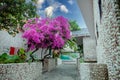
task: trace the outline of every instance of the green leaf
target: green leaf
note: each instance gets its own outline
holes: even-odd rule
[[[0,27],[1,25],[0,30],[2,29],[6,29],[10,34],[14,34],[18,32],[17,27],[18,29],[18,23],[20,26],[19,25],[20,29],[22,27],[24,22],[23,21],[23,20],[37,16],[36,11],[36,6],[32,4],[36,3],[34,1],[36,0],[33,0],[28,3],[26,3],[26,0],[3,0],[1,1],[0,2],[0,6],[8,5],[8,7],[3,8],[0,12],[0,19],[1,17],[0,22]],[[26,14],[29,16],[22,16]],[[9,21],[6,20],[10,19],[9,20]],[[12,28],[9,28],[10,27]]]
[[[0,57],[0,59],[4,59],[3,60],[8,58],[9,57],[7,53],[3,53]]]
[[[76,21],[74,20],[72,21],[71,19],[69,22],[70,26],[70,30],[73,31],[80,30],[80,28]]]
[[[19,55],[24,54],[25,54],[25,52],[24,48],[20,48],[18,52]]]
[[[65,45],[66,48],[68,46],[75,51],[79,50],[78,49],[78,48],[75,38],[71,38],[73,39],[68,40]]]

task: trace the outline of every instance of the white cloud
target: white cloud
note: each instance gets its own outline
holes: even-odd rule
[[[43,4],[45,0],[38,0],[37,3],[38,4]]]
[[[74,3],[73,0],[68,0],[68,3],[72,5]]]
[[[44,12],[45,12],[45,14],[47,17],[52,17],[54,14],[55,11],[57,11],[61,5],[62,4],[54,0],[47,0],[47,2],[49,2],[48,4],[50,5],[47,8],[45,8]],[[50,2],[49,1],[50,1]]]
[[[50,7],[45,8],[45,15],[48,17],[52,17],[54,9],[54,7],[52,6],[48,6]]]
[[[69,11],[65,5],[61,5],[60,8],[61,11],[66,13],[70,12]]]
[[[70,12],[69,11],[66,6],[59,2],[55,0],[38,0],[37,5],[39,6],[37,6],[39,11],[36,13],[40,14],[41,14],[41,13],[41,10],[43,10],[42,8],[42,4],[46,1],[47,2],[49,6],[44,9],[44,11],[45,12],[42,12],[43,13],[45,14],[46,17],[51,17],[55,14],[53,13],[59,9],[63,12],[66,13]]]
[[[40,9],[42,8],[42,4],[46,1],[44,0],[38,0],[37,3],[37,8],[41,8]]]

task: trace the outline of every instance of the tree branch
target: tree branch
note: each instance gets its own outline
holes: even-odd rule
[[[32,62],[35,60],[33,55],[38,49],[37,47],[30,55],[30,56],[32,60]]]

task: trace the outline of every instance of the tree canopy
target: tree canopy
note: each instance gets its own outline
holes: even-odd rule
[[[73,31],[80,30],[80,28],[76,21],[75,20],[71,20],[69,21],[70,25],[70,30]]]
[[[18,28],[21,28],[23,25],[26,19],[31,18],[36,16],[36,5],[32,3],[34,3],[33,0],[28,2],[25,0],[0,0],[0,30],[6,30],[11,34],[16,34],[14,33],[18,32]]]

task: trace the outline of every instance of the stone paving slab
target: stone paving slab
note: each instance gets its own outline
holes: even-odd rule
[[[57,67],[57,68],[49,72],[43,73],[43,80],[78,80],[78,74],[76,64],[63,64],[58,66]]]

